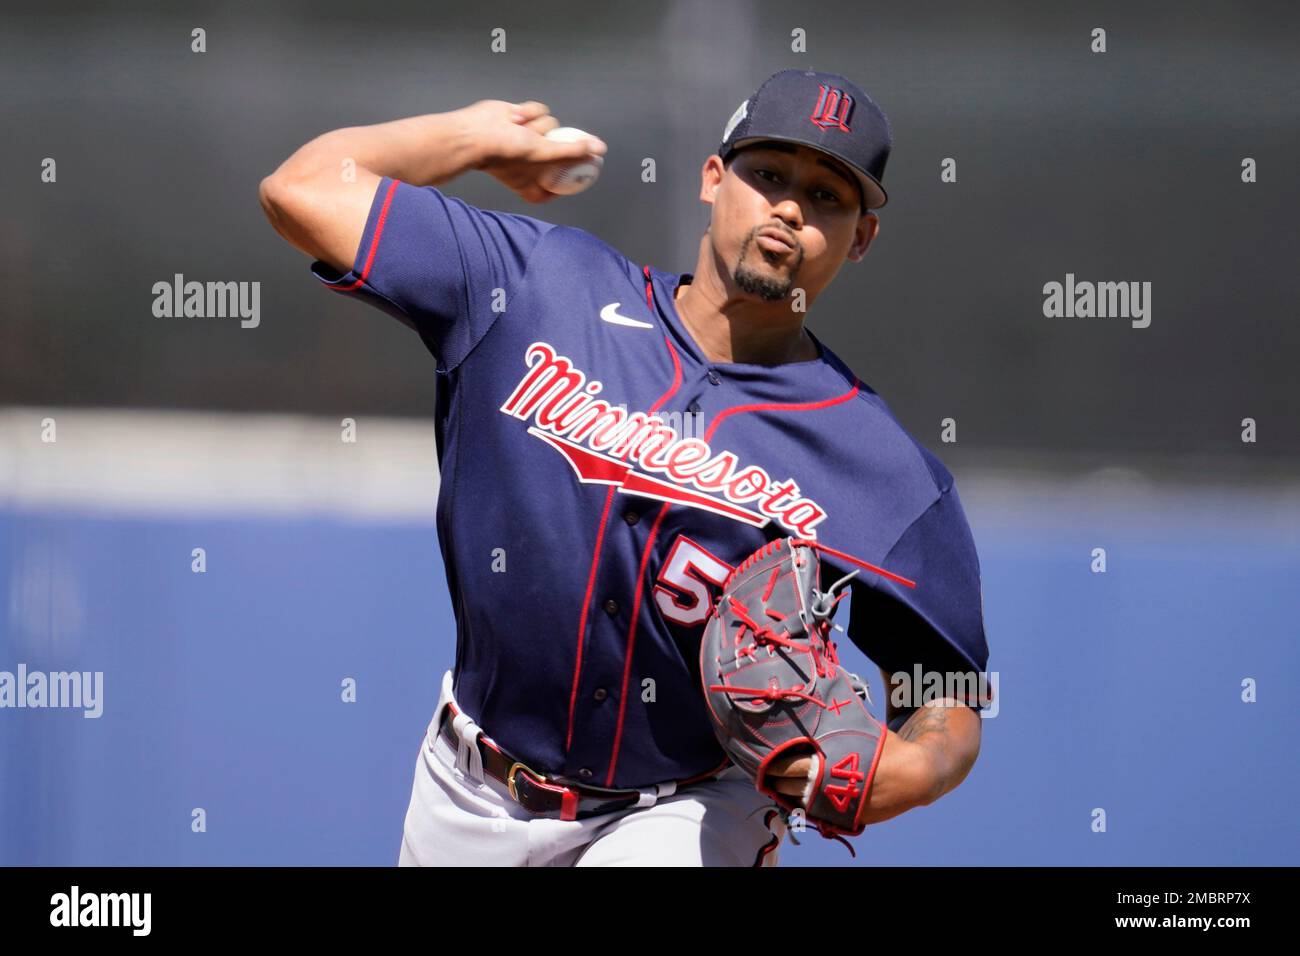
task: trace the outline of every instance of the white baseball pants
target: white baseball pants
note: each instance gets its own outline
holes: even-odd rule
[[[438,734],[439,717],[452,696],[452,673],[444,674],[440,698],[418,756],[399,858],[400,866],[775,866],[786,827],[773,804],[737,767],[729,767],[716,778],[674,793],[672,786],[644,789],[641,805],[572,822],[533,816],[510,797],[504,784],[482,773],[481,760],[467,744],[480,729],[462,711],[455,726],[462,743],[457,750]]]

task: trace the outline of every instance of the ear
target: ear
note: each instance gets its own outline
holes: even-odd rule
[[[864,257],[869,246],[879,231],[879,219],[873,212],[869,211],[859,217],[853,242],[847,255],[849,261],[858,262]]]
[[[702,202],[712,205],[715,199],[722,180],[727,172],[720,157],[716,153],[709,156],[701,169],[701,189],[699,198]]]

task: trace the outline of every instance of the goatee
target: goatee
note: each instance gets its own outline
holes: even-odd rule
[[[755,245],[755,234],[751,233],[741,250],[733,274],[733,280],[738,288],[747,293],[758,295],[764,301],[779,301],[788,297],[794,285],[794,276],[802,259],[802,251],[796,250],[792,253],[796,258],[793,266],[785,277],[754,268],[747,263],[747,255],[752,247],[757,248],[760,255],[773,264],[779,262],[778,257]]]

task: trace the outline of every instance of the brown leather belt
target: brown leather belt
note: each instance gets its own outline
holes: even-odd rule
[[[635,789],[611,789],[574,784],[566,784],[535,771],[503,752],[481,734],[476,735],[474,745],[481,755],[484,773],[504,784],[511,797],[521,806],[534,815],[565,820],[576,820],[631,807],[641,799],[641,792]],[[459,746],[459,738],[453,726],[453,720],[456,715],[454,705],[449,703],[441,716],[438,733],[456,751]],[[731,761],[727,760],[713,770],[677,783],[675,792],[716,777]]]

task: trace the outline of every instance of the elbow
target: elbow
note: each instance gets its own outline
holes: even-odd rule
[[[264,214],[278,232],[282,232],[281,226],[287,205],[288,188],[282,176],[276,172],[266,177],[260,182],[258,192],[258,199]]]
[[[929,806],[962,784],[969,774],[978,758],[979,747],[977,741],[972,747],[964,748],[960,753],[948,755],[932,755],[931,770],[923,775],[924,781],[920,789],[922,793],[921,804]]]
[[[259,183],[259,201],[266,216],[284,235],[281,225],[291,225],[308,217],[323,188],[328,189],[327,169],[323,164],[331,153],[321,151],[313,142],[295,152]]]
[[[310,183],[280,169],[265,178],[259,183],[258,196],[262,210],[268,221],[278,234],[292,245],[305,251],[312,251],[303,244],[308,235],[308,223],[312,222],[315,214],[313,208],[314,196]]]
[[[931,775],[924,779],[917,789],[919,793],[917,801],[917,806],[929,806],[935,803],[950,789],[947,779],[941,775]]]

